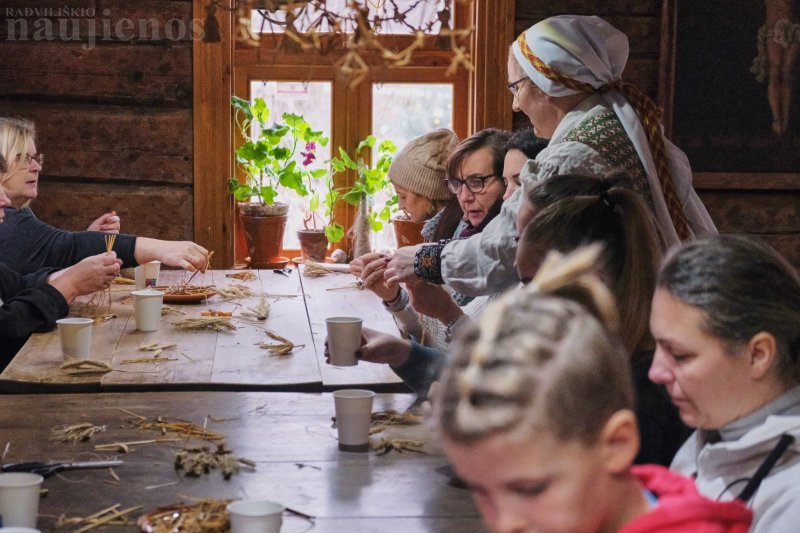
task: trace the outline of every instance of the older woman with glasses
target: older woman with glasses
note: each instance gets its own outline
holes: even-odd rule
[[[5,222],[0,228],[0,248],[3,262],[10,268],[23,274],[32,272],[44,267],[68,267],[87,257],[105,252],[105,239],[97,231],[119,231],[119,218],[112,212],[104,215],[91,224],[89,229],[95,231],[75,232],[65,231],[52,227],[37,219],[28,206],[38,195],[39,176],[44,160],[44,154],[37,152],[35,127],[31,121],[0,117],[0,155],[7,163],[7,168],[0,175],[0,184],[4,188],[11,205],[5,208]],[[190,241],[167,241],[129,235],[119,235],[115,242],[114,250],[126,266],[133,266],[151,261],[158,260],[167,265],[193,270],[206,268],[208,251],[204,248]]]
[[[514,96],[513,108],[526,114],[531,121],[536,135],[549,140],[549,145],[521,173],[523,190],[553,175],[566,174],[605,176],[616,170],[622,170],[632,177],[632,188],[642,195],[653,212],[661,239],[668,245],[691,238],[717,233],[714,225],[691,186],[691,172],[685,155],[663,138],[656,106],[644,94],[620,79],[629,53],[627,36],[599,17],[564,15],[543,20],[522,33],[512,45],[508,60],[508,86]],[[446,283],[461,292],[472,295],[492,293],[516,284],[518,279],[514,270],[516,216],[523,193],[515,192],[507,200],[500,215],[478,236],[444,245],[425,245],[400,249],[385,272],[391,282],[407,281],[418,277],[433,282]],[[434,268],[419,267],[434,264]]]

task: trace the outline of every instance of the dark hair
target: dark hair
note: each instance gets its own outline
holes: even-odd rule
[[[537,137],[534,132],[533,128],[527,128],[513,132],[505,146],[506,151],[517,150],[526,155],[529,159],[533,159],[549,144],[548,140]]]
[[[724,342],[728,351],[733,354],[759,332],[768,332],[775,337],[778,349],[777,375],[788,385],[800,384],[800,277],[795,269],[775,250],[765,243],[752,237],[727,235],[687,243],[669,255],[658,277],[657,286],[666,290],[684,303],[699,309],[704,315],[703,331]]]
[[[8,169],[7,164],[4,157],[1,154],[0,157],[0,172],[4,172],[3,173],[7,172]]]
[[[459,175],[464,161],[467,156],[481,149],[486,148],[490,150],[492,157],[492,170],[494,175],[498,176],[502,176],[505,155],[506,151],[505,147],[511,136],[510,132],[494,128],[488,128],[477,132],[459,143],[452,151],[445,164],[445,173],[448,178]]]
[[[489,128],[477,132],[459,143],[450,154],[445,164],[445,175],[449,177],[459,174],[465,158],[471,154],[483,148],[489,148],[491,152],[493,174],[502,177],[503,165],[506,151],[504,146],[510,137],[510,132],[494,128]],[[441,217],[431,237],[434,242],[444,239],[449,239],[453,237],[455,231],[463,217],[463,212],[455,194],[442,211]]]
[[[524,244],[533,246],[543,254],[552,248],[563,254],[592,243],[600,243],[604,246],[600,257],[601,265],[620,307],[621,321],[620,333],[624,344],[631,355],[652,344],[648,324],[651,301],[662,251],[650,210],[640,196],[626,186],[626,177],[619,175],[604,179],[577,175],[552,176],[529,191],[528,198],[538,210],[520,237],[520,246]]]

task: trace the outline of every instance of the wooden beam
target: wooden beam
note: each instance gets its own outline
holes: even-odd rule
[[[196,39],[193,44],[194,140],[194,241],[215,252],[212,262],[212,268],[229,268],[233,263],[233,202],[229,196],[227,182],[233,171],[232,150],[233,137],[230,101],[232,93],[232,69],[233,59],[232,28],[233,24],[232,9],[231,0],[225,0],[217,11],[221,37],[221,42],[207,43]],[[205,20],[205,0],[193,0],[193,13],[195,19]]]
[[[475,69],[473,76],[471,106],[472,110],[471,133],[490,127],[512,129],[512,97],[507,88],[507,64],[508,48],[514,38],[515,8],[515,0],[494,0],[490,2],[475,2],[473,24],[476,28],[472,41],[472,52]]]

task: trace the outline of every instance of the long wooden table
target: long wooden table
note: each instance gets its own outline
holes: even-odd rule
[[[364,317],[366,326],[397,334],[397,328],[374,294],[353,287],[354,277],[343,272],[316,278],[302,277],[296,268],[288,277],[269,270],[255,271],[258,279],[247,281],[227,278],[226,274],[235,271],[210,271],[195,277],[191,284],[227,287],[234,283],[246,284],[253,292],[252,297],[224,300],[218,295],[198,304],[186,305],[169,304],[177,311],[163,315],[160,332],[137,332],[132,312],[131,286],[113,285],[111,311],[116,318],[93,325],[91,359],[108,363],[114,370],[104,375],[69,376],[60,368],[63,360],[57,331],[33,335],[0,376],[0,391],[24,393],[33,392],[71,392],[181,390],[271,390],[316,391],[347,386],[364,386],[384,390],[404,391],[401,381],[387,366],[361,362],[356,367],[337,368],[326,364],[324,358],[325,317],[343,315]],[[196,316],[207,310],[233,311],[236,331],[178,331],[172,324],[175,320]],[[270,330],[298,345],[288,356],[278,356],[256,346],[260,342],[274,342],[265,333]],[[262,293],[266,293],[270,308],[269,319],[262,321],[242,316],[242,311],[256,306]],[[152,343],[177,345],[160,353],[163,362],[131,362],[137,359],[152,357],[153,353],[139,349]],[[186,275],[179,271],[162,271],[159,285],[179,285]]]
[[[342,452],[337,449],[336,430],[330,426],[334,411],[332,395],[315,393],[197,392],[155,392],[120,394],[6,395],[0,413],[0,447],[7,448],[3,462],[122,459],[124,464],[113,469],[69,471],[45,480],[44,486],[49,492],[41,501],[38,527],[44,531],[56,530],[57,517],[85,517],[119,503],[121,509],[142,505],[134,517],[166,505],[194,499],[271,499],[316,519],[313,528],[305,519],[285,516],[282,532],[392,533],[397,532],[484,532],[467,490],[451,487],[449,478],[436,470],[447,463],[425,425],[393,426],[370,438],[415,438],[424,442],[424,454],[408,452],[387,454]],[[140,427],[139,420],[154,421],[161,417],[161,421],[183,420],[222,434],[233,455],[256,461],[255,471],[242,471],[226,482],[216,470],[198,478],[184,477],[173,468],[176,454],[186,444],[212,444],[199,439],[172,439],[174,435]],[[105,428],[87,441],[72,443],[54,440],[52,429],[84,422]],[[407,394],[378,394],[372,411],[404,410],[414,398]],[[106,443],[156,440],[164,438],[165,442],[130,445],[128,453],[100,452],[94,446]],[[136,531],[133,525],[105,528],[110,531]]]

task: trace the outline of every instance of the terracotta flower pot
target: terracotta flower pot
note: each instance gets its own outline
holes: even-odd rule
[[[274,264],[280,256],[287,219],[288,206],[284,204],[269,206],[260,206],[252,204],[239,204],[240,212],[240,218],[244,231],[250,258],[250,265],[254,268],[268,268],[268,265]],[[264,213],[282,213],[283,214],[274,214],[264,215]]]
[[[416,222],[408,219],[392,219],[392,223],[394,228],[398,248],[408,246],[412,246],[423,242],[421,231],[427,221]]]
[[[324,262],[328,246],[328,240],[323,230],[298,230],[297,233],[300,244],[301,253],[303,258],[312,260],[318,262]]]

